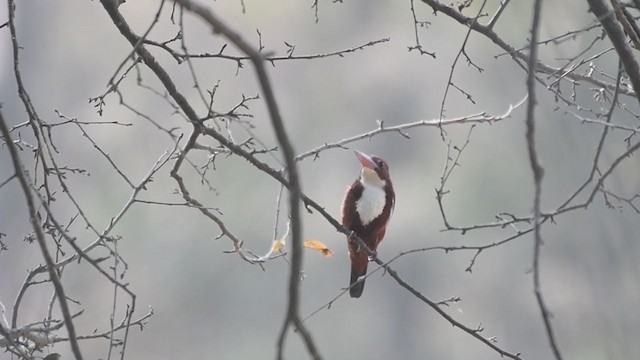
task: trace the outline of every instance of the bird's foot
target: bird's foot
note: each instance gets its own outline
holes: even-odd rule
[[[351,231],[347,238],[349,242],[354,242],[357,247],[356,250],[357,253],[363,252],[367,252],[363,249],[358,240],[355,231]],[[377,254],[376,250],[371,250],[370,248],[371,252],[371,255],[368,255],[368,260],[371,261],[375,261],[377,258]]]
[[[351,231],[347,238],[347,240],[351,243],[355,243],[356,247],[356,252],[358,253],[362,251],[362,246],[361,248],[359,241],[358,243],[357,237],[358,237],[355,231]]]
[[[368,261],[375,261],[377,258],[377,251],[375,250],[371,250],[371,255],[368,256]]]

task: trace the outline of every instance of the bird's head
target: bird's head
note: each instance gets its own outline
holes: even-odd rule
[[[363,184],[375,186],[383,189],[390,180],[389,169],[387,163],[382,159],[376,156],[371,156],[359,151],[354,151],[356,157],[362,165],[360,180]]]

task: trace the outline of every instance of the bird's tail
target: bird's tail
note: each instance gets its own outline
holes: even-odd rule
[[[363,278],[359,283],[357,279],[367,274],[367,266],[366,262],[364,268],[360,270],[356,269],[352,264],[351,270],[350,283],[350,296],[353,298],[358,298],[362,295],[364,288],[365,282]],[[356,285],[353,284],[358,282]]]

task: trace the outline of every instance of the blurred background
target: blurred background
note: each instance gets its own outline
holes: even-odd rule
[[[295,55],[321,54],[352,48],[387,37],[391,40],[340,57],[276,62],[268,68],[278,103],[297,154],[377,128],[377,119],[389,126],[439,117],[450,70],[468,29],[416,0],[415,15],[431,24],[418,30],[425,50],[437,53],[435,58],[407,50],[416,44],[411,2],[319,1],[316,20],[312,1],[219,1],[205,3],[248,41],[258,46],[258,29],[264,50],[286,56],[287,44],[295,45]],[[136,319],[153,307],[154,313],[144,330],[132,329],[126,350],[127,359],[272,359],[286,309],[289,266],[281,257],[259,267],[223,251],[233,248],[228,238],[215,239],[221,231],[196,209],[135,204],[111,233],[122,237],[117,248],[129,265],[123,280],[137,296]],[[109,79],[132,50],[97,1],[18,2],[16,10],[22,77],[40,116],[47,122],[60,122],[55,110],[83,122],[116,121],[133,126],[89,125],[84,129],[134,183],[138,183],[165,151],[174,147],[171,138],[121,105],[117,94],[108,95],[102,116],[88,99],[105,93]],[[599,193],[587,210],[569,212],[542,227],[541,284],[562,354],[569,359],[629,359],[640,353],[639,215],[625,203],[609,207]],[[462,147],[470,130],[468,124],[447,127],[445,141],[437,128],[421,127],[407,130],[411,140],[392,132],[348,144],[348,149],[331,149],[299,163],[304,192],[338,219],[343,194],[361,169],[349,148],[375,154],[387,159],[396,191],[396,208],[378,255],[384,261],[403,251],[432,246],[484,245],[513,236],[513,227],[446,233],[435,196],[446,160],[447,145]],[[499,347],[528,359],[552,358],[534,293],[532,275],[533,237],[525,236],[480,253],[470,273],[465,271],[475,253],[466,251],[417,253],[397,259],[392,266],[410,284],[435,302],[459,295],[462,301],[444,310],[472,329],[481,324],[485,337],[494,337]],[[499,359],[500,355],[446,321],[380,271],[369,278],[361,299],[343,296],[305,322],[325,359]],[[476,126],[456,168],[445,187],[444,208],[451,225],[468,226],[495,221],[495,214],[529,215],[532,205],[533,187],[525,140],[524,110],[522,106],[504,121]],[[542,191],[542,211],[553,211],[588,178],[602,127],[578,121],[569,111],[592,116],[610,104],[596,102],[591,84],[577,84],[575,100],[582,108],[567,107],[542,86],[538,86],[537,141],[545,174]],[[191,166],[181,169],[192,194],[206,206],[218,208],[227,227],[254,253],[265,254],[271,246],[279,184],[237,156],[219,157],[205,176],[215,190],[210,190]],[[479,113],[501,114],[526,95],[524,71],[501,48],[472,32],[465,51],[483,73],[459,59],[452,80],[474,100],[451,87],[443,108],[447,118]],[[51,136],[65,165],[89,172],[67,176],[71,192],[92,224],[102,231],[128,200],[132,190],[74,125],[54,127]],[[22,240],[31,231],[20,185],[14,180],[0,189],[0,232],[9,250],[0,253],[0,300],[8,316],[28,270],[44,263],[38,246]],[[335,254],[330,258],[306,249],[300,311],[304,317],[329,302],[347,286],[350,268],[344,237],[316,213],[304,213],[304,238],[323,241]],[[79,334],[108,330],[114,287],[85,262],[69,264],[62,278],[74,312],[85,309],[75,322]],[[250,64],[218,59],[193,59],[200,86],[211,90],[218,82],[214,110],[225,113],[247,96],[261,94]],[[119,86],[125,100],[163,126],[188,135],[190,127],[163,98],[137,85],[134,71]],[[594,23],[584,1],[545,2],[540,37],[544,40]],[[17,94],[8,27],[0,30],[0,97],[4,117],[12,126],[28,120]],[[527,45],[532,6],[529,2],[513,2],[496,25],[495,31],[517,49]],[[602,34],[597,28],[564,41],[540,46],[542,60],[560,67]],[[149,48],[201,114],[207,114],[185,62],[179,65],[165,50]],[[198,19],[186,14],[185,38],[191,53],[217,53],[225,42]],[[640,164],[636,155],[626,159],[605,182],[606,189],[628,198],[639,192]],[[30,288],[21,305],[19,326],[44,319],[53,287],[44,285]],[[152,22],[160,2],[130,0],[119,7],[136,34],[143,34]],[[139,198],[151,201],[183,202],[169,173],[171,162],[158,173]],[[253,135],[270,148],[277,145],[263,101],[249,102]],[[176,36],[179,28],[171,22],[172,3],[167,3],[149,38],[162,43]],[[625,131],[612,131],[603,148],[601,171],[626,150]],[[630,111],[616,111],[613,122],[637,127],[638,100],[622,95],[620,100]],[[86,359],[106,358],[109,344],[105,339],[80,342]],[[64,224],[77,213],[61,190],[53,210]],[[286,345],[287,359],[308,358],[298,335],[290,331]],[[83,247],[96,239],[79,219],[69,229]],[[612,52],[595,60],[596,69],[615,75],[618,57]],[[13,174],[7,147],[0,149],[0,182]],[[142,82],[164,94],[160,82],[142,65]],[[59,352],[64,360],[73,358],[65,341],[44,351]],[[580,60],[610,47],[607,39],[596,43]],[[190,159],[198,168],[206,164],[207,154],[191,152]],[[127,299],[121,291],[116,320],[124,316]],[[483,2],[476,0],[463,13],[474,17]],[[30,170],[35,167],[31,152],[22,151],[22,159]],[[283,236],[286,226],[285,200],[277,231]],[[500,2],[488,0],[484,13],[493,14]],[[239,142],[250,136],[239,127],[233,133]],[[33,135],[25,128],[13,133],[28,141]],[[277,160],[266,154],[259,158],[279,169]],[[1,7],[0,24],[8,18],[6,5]],[[239,54],[231,45],[224,52]]]

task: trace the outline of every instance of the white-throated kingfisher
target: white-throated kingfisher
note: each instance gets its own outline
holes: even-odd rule
[[[355,155],[362,166],[359,178],[349,187],[342,204],[341,214],[343,226],[362,239],[370,250],[375,254],[378,246],[385,236],[386,228],[394,207],[395,195],[390,177],[387,163],[382,159],[376,156],[371,156],[355,150]],[[366,275],[369,258],[365,251],[360,248],[354,236],[348,236],[348,246],[351,263],[350,290],[350,296],[354,298],[360,297],[364,288],[364,279],[360,278]]]

